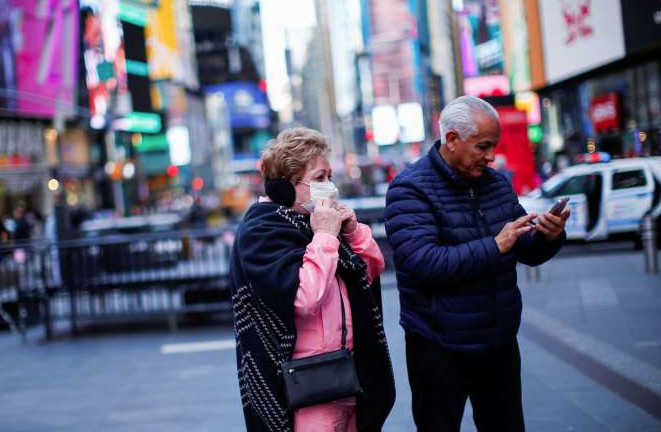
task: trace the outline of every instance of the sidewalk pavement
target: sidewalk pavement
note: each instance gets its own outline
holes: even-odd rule
[[[541,281],[526,281],[526,270],[518,272],[524,303],[524,311],[520,336],[522,346],[524,399],[527,425],[540,424],[530,430],[543,430],[542,425],[548,423],[548,430],[579,430],[654,431],[661,430],[661,275],[645,275],[642,252],[607,251],[603,253],[587,256],[563,254],[541,267]]]
[[[132,431],[245,431],[238,393],[232,330],[228,324],[209,327],[185,327],[177,333],[168,333],[163,322],[152,326],[108,327],[102,331],[88,331],[76,339],[63,338],[49,343],[39,343],[33,334],[25,346],[16,335],[0,333],[0,430],[4,432],[33,431]],[[527,281],[525,268],[521,268],[519,278],[524,298],[524,317],[520,337],[524,407],[527,429],[534,432],[579,431],[661,431],[661,421],[655,410],[661,374],[661,277],[644,275],[640,254],[618,252],[591,256],[561,256],[542,267],[540,282]],[[397,401],[383,431],[401,432],[414,430],[410,409],[410,391],[407,383],[403,332],[398,324],[399,306],[391,275],[385,275],[384,316],[396,377]],[[461,431],[475,431],[468,406]]]

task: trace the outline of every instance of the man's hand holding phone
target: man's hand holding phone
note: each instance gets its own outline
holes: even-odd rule
[[[550,241],[555,241],[561,235],[565,228],[566,222],[570,215],[570,209],[565,207],[570,198],[560,198],[548,212],[538,216],[537,222],[535,226],[535,231],[539,231],[541,233]]]
[[[533,213],[526,215],[506,224],[495,238],[496,244],[501,254],[504,254],[510,251],[516,243],[519,237],[532,230],[532,221],[537,215]]]

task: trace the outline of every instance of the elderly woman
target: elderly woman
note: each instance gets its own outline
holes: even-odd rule
[[[240,391],[248,431],[294,432],[355,431],[379,431],[394,402],[394,383],[379,303],[378,277],[384,268],[384,260],[368,226],[357,223],[354,212],[333,198],[337,191],[331,182],[331,169],[328,159],[329,147],[323,135],[307,128],[295,128],[282,131],[261,155],[261,171],[268,197],[263,197],[248,210],[238,230],[231,258],[231,285],[237,347],[237,359]],[[362,394],[293,410],[288,407],[280,367],[282,361],[326,353],[340,349],[343,340],[352,354]],[[325,193],[323,199],[312,200],[320,189]],[[343,338],[343,313],[346,333]]]

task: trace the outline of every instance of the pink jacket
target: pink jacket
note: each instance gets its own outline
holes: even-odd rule
[[[341,317],[340,294],[341,289],[346,314],[347,336],[347,348],[351,350],[353,346],[352,317],[345,283],[336,274],[338,259],[339,240],[328,233],[316,233],[307,247],[299,273],[299,285],[294,304],[295,321],[297,332],[297,337],[293,358],[299,358],[339,349],[341,345]],[[370,281],[382,273],[385,265],[381,251],[372,237],[370,227],[359,223],[356,230],[345,237],[354,251],[367,264],[367,274]]]

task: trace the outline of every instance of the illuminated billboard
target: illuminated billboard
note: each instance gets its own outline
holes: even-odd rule
[[[411,13],[411,3],[407,0],[369,0],[370,24],[370,50],[371,68],[374,103],[378,105],[387,105],[420,100],[422,91],[420,77],[420,56],[418,44],[417,23],[415,16]]]
[[[531,86],[531,72],[529,54],[529,39],[528,24],[526,20],[526,12],[523,0],[500,0],[499,4],[500,8],[501,27],[506,69],[510,80],[510,85],[513,91],[518,92],[522,92],[530,90]]]
[[[84,24],[83,41],[86,72],[86,81],[90,96],[91,126],[98,129],[106,127],[108,118],[126,118],[130,114],[149,114],[153,109],[150,92],[149,65],[147,61],[145,30],[148,20],[148,8],[128,2],[115,0],[83,0],[80,5]]]
[[[600,0],[599,2],[587,0],[539,0],[547,84],[552,84],[614,61],[623,58],[625,54],[625,45],[622,21],[621,5],[619,0]]]
[[[502,74],[504,70],[504,60],[501,36],[500,17],[498,0],[464,0],[459,7],[455,8],[459,25],[459,41],[462,59],[463,73],[465,77],[472,77],[493,74]]]
[[[2,0],[0,4],[0,92],[0,110],[14,115],[42,117],[53,117],[57,111],[68,113],[73,112],[77,79],[77,69],[79,26],[78,4],[77,0],[64,0],[56,2],[37,2],[33,0]]]
[[[169,81],[193,90],[198,90],[197,68],[195,60],[195,49],[192,30],[192,20],[189,7],[185,0],[161,0],[157,7],[147,10],[147,23],[144,29],[149,78],[152,82]],[[157,97],[153,102],[159,110],[167,107],[167,97],[163,93],[163,86],[157,85],[152,88],[152,98],[156,93]]]
[[[126,71],[126,62],[122,36],[122,29],[118,19],[119,9],[119,2],[115,0],[102,1],[85,1],[82,11],[84,29],[83,33],[84,61],[86,69],[86,82],[89,93],[89,100],[92,119],[92,127],[101,128],[105,126],[105,117],[109,112],[112,93],[115,97],[114,106],[115,114],[119,115],[131,112],[130,94],[128,90],[128,81]]]
[[[147,56],[149,64],[149,75],[152,80],[163,80],[172,78],[178,62],[178,46],[175,29],[175,20],[174,15],[173,0],[162,0],[157,8],[150,10],[147,25],[145,29],[147,44]]]

